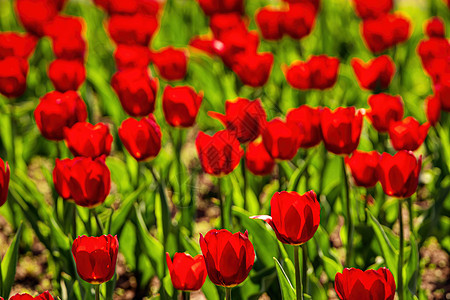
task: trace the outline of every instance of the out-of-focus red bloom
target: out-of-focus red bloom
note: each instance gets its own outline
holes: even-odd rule
[[[175,289],[185,291],[192,291],[199,290],[203,285],[206,279],[207,273],[206,267],[203,255],[200,254],[194,257],[188,254],[184,253],[175,253],[173,259],[173,263],[170,257],[169,253],[166,253],[166,260],[169,271],[171,278],[172,283]]]
[[[422,64],[424,69],[427,73],[432,79],[435,84],[439,82],[442,76],[446,73],[450,73],[450,43],[448,39],[442,38],[431,38],[429,39],[420,41],[417,48],[417,52],[421,59]]]
[[[59,8],[58,1],[48,0],[16,0],[15,5],[16,13],[21,23],[26,30],[31,33],[39,37],[41,37],[45,34],[44,30],[46,23],[50,21],[58,14]]]
[[[120,70],[133,68],[137,68],[146,69],[150,63],[150,59],[151,53],[148,47],[141,46],[137,45],[131,45],[119,44],[116,49],[114,53],[114,57],[116,65],[119,71]]]
[[[82,62],[84,61],[85,54],[86,50],[86,44],[84,40],[81,36],[69,36],[63,35],[54,39],[52,44],[54,53],[56,57],[60,59],[73,60],[78,60]]]
[[[445,38],[445,26],[442,19],[438,17],[433,17],[426,22],[425,27],[425,31],[426,35],[430,38],[434,37],[437,38]]]
[[[257,32],[250,32],[238,30],[234,30],[223,34],[222,40],[215,40],[213,44],[215,54],[219,55],[227,67],[232,68],[236,62],[239,55],[241,54],[243,55],[242,60],[249,60],[255,62],[263,59],[257,54],[257,50],[259,45],[259,38]],[[259,56],[259,59],[254,59],[255,55],[257,57]]]
[[[320,222],[320,206],[315,193],[313,190],[301,195],[296,192],[288,192],[284,191],[275,193],[272,197],[271,202],[271,216],[266,215],[262,215],[251,217],[253,219],[258,219],[263,220],[269,224],[273,229],[279,241],[286,244],[295,245],[301,245],[305,243],[313,237],[319,226]]]
[[[367,47],[374,53],[380,53],[400,43],[404,42],[409,38],[411,31],[411,25],[409,19],[400,15],[392,14],[387,14],[375,19],[370,19],[362,21],[362,35]]]
[[[10,179],[10,170],[9,166],[7,162],[5,163],[0,157],[0,208],[6,202],[8,194],[9,183]]]
[[[272,158],[280,160],[291,160],[296,154],[303,138],[304,134],[303,130],[299,127],[297,123],[289,122],[284,122],[280,119],[276,118],[267,123],[262,133],[263,143],[266,149]]]
[[[152,38],[158,27],[158,21],[156,16],[141,14],[137,14],[133,15],[115,15],[111,16],[108,22],[108,30],[111,37],[116,44],[123,44],[148,46]]]
[[[424,141],[427,136],[430,125],[427,121],[425,124],[421,125],[417,120],[412,117],[408,117],[403,120],[391,123],[389,130],[389,135],[393,146],[397,151],[404,150],[414,151],[422,145]]]
[[[255,20],[257,24],[264,39],[269,40],[278,40],[282,38],[284,33],[283,26],[283,22],[284,12],[267,6],[258,11],[255,17]]]
[[[342,273],[337,273],[335,277],[335,289],[337,294],[340,299],[345,300],[368,299],[385,300],[393,300],[395,296],[396,285],[392,273],[384,267],[377,270],[368,270],[364,271],[353,268],[345,268]]]
[[[238,32],[242,33],[244,32],[248,32],[247,26],[240,14],[234,13],[228,13],[226,14],[217,14],[211,17],[210,22],[210,28],[215,38],[219,40],[223,40],[224,35],[231,33],[235,34]]]
[[[163,110],[167,123],[174,127],[183,127],[185,128],[190,127],[194,124],[202,102],[203,96],[203,91],[197,94],[195,90],[188,86],[180,86],[176,87],[166,86],[163,95],[162,102]]]
[[[93,237],[81,236],[74,240],[72,247],[72,252],[76,265],[78,274],[83,280],[92,284],[100,284],[109,281],[114,276],[119,248],[119,243],[117,236],[107,235],[103,235],[99,237]]]
[[[417,160],[413,153],[410,151],[403,150],[398,152],[393,156],[388,153],[383,153],[380,158],[379,163],[377,168],[378,178],[382,186],[384,191],[387,195],[399,198],[407,198],[414,194],[417,188],[418,184],[422,161],[422,156]]]
[[[378,181],[377,168],[380,155],[377,151],[364,152],[364,151],[355,150],[350,157],[346,157],[345,160],[351,171],[355,184],[358,186],[369,188],[375,186]]]
[[[244,12],[243,0],[224,0],[220,1],[212,0],[197,0],[197,1],[205,14],[209,16],[212,16],[216,14],[230,13],[233,12],[241,14]]]
[[[107,8],[110,15],[119,14],[127,14],[131,15],[137,13],[138,11],[138,4],[139,0],[129,0],[125,1],[121,0],[108,0],[108,4]]]
[[[118,96],[123,108],[128,115],[137,117],[140,116],[146,116],[154,111],[158,83],[156,79],[150,78],[147,70],[140,68],[135,68],[131,69],[127,69],[119,71],[113,75],[111,82],[113,88]]]
[[[66,143],[69,149],[74,156],[82,156],[95,158],[104,155],[109,155],[113,138],[109,131],[109,127],[103,123],[99,123],[95,125],[85,122],[79,122],[70,128],[64,128],[64,134]]]
[[[322,0],[283,0],[283,2],[290,3],[290,4],[307,3],[313,5],[314,9],[315,7],[316,12],[318,12],[320,7],[321,1]]]
[[[388,13],[392,10],[393,6],[393,0],[353,0],[354,6],[355,6],[355,10],[358,16],[363,19],[374,19],[382,16]]]
[[[204,257],[209,278],[213,283],[220,286],[231,287],[235,286],[243,282],[247,277],[253,266],[255,258],[254,246],[248,238],[248,232],[243,233],[239,232],[234,234],[225,229],[218,230],[214,229],[208,232],[204,237],[200,233],[200,246]]]
[[[23,294],[16,294],[11,297],[10,300],[50,300],[54,300],[54,299],[48,291],[45,292],[35,297],[25,293]],[[2,297],[1,299],[3,299]]]
[[[450,71],[449,73],[443,74],[439,81],[435,86],[435,92],[440,101],[441,107],[444,111],[449,112],[450,112]]]
[[[299,107],[289,111],[286,117],[286,121],[290,123],[294,123],[298,124],[303,132],[303,137],[300,142],[300,147],[304,148],[308,148],[313,147],[317,145],[321,142],[322,138],[321,125],[321,108],[314,108],[307,105],[303,105]]]
[[[129,118],[122,122],[118,132],[120,139],[127,150],[137,161],[144,161],[152,159],[157,156],[161,148],[161,142],[162,136],[160,128],[153,115],[149,115],[149,116],[140,120],[139,121],[133,118]]]
[[[425,109],[427,117],[427,119],[431,126],[435,126],[439,121],[441,116],[441,104],[439,100],[436,96],[433,95],[428,97],[425,102]]]
[[[158,0],[142,0],[138,2],[138,11],[144,14],[155,16],[157,16],[162,6],[162,3]]]
[[[170,81],[181,80],[185,77],[187,70],[187,66],[188,58],[184,50],[179,49],[175,49],[172,47],[168,47],[158,52],[153,52],[151,55],[151,59],[153,63],[156,67],[158,71],[160,76],[166,80]]]
[[[340,107],[333,111],[328,108],[324,108],[321,114],[321,127],[323,139],[327,150],[335,154],[350,154],[356,149],[359,143],[363,121],[363,116],[360,110],[357,110],[353,107],[343,108],[345,107]]]
[[[54,86],[57,91],[62,92],[71,91],[69,90],[76,91],[82,85],[86,78],[86,70],[83,63],[77,60],[73,60],[55,59],[49,66],[48,75]]]
[[[196,139],[196,146],[199,159],[203,169],[207,173],[214,176],[223,176],[232,172],[237,166],[244,152],[241,147],[239,142],[234,133],[227,130],[217,131],[212,137],[202,132],[199,133]]]
[[[189,44],[192,48],[200,50],[211,56],[215,55],[216,53],[214,46],[215,41],[212,38],[200,36],[195,36],[190,40]]]
[[[300,39],[310,34],[315,22],[316,16],[316,9],[311,3],[307,2],[295,4],[290,4],[288,11],[285,12],[283,18],[283,29],[286,34],[295,39]]]
[[[19,57],[10,56],[0,60],[0,93],[9,98],[15,98],[21,96],[25,92],[26,88],[26,79],[28,71],[28,63],[26,60]]]
[[[394,96],[382,93],[369,96],[368,101],[370,106],[370,110],[366,111],[366,115],[369,119],[376,130],[380,132],[387,132],[392,121],[393,122],[402,120],[404,112],[404,108],[403,103],[401,96]]]
[[[252,87],[259,87],[265,85],[270,75],[273,64],[274,58],[272,53],[248,53],[236,55],[235,60],[232,69],[237,75],[239,77],[243,84],[248,85]]]
[[[302,90],[311,89],[318,89],[322,90],[330,88],[335,84],[337,79],[339,66],[339,59],[333,57],[329,57],[325,55],[320,55],[318,56],[311,56],[309,60],[305,62],[301,62],[301,61],[293,63],[285,72],[285,77],[289,84],[295,88]]]
[[[267,151],[262,142],[256,142],[254,141],[249,143],[248,147],[245,153],[245,161],[247,169],[252,173],[256,175],[263,176],[271,174],[274,168],[275,164],[274,160]]]
[[[28,59],[28,58],[34,50],[37,43],[37,38],[32,35],[28,34],[21,34],[13,32],[2,32],[0,35],[0,60],[10,56],[14,56],[19,57],[24,59]]]
[[[69,37],[79,37],[82,35],[83,29],[85,25],[83,18],[64,15],[56,15],[50,22],[46,23],[44,28],[46,35],[53,39],[59,38],[64,36]]]
[[[364,63],[360,58],[354,58],[351,60],[351,64],[357,79],[361,87],[361,88],[369,90],[379,90],[388,88],[391,81],[395,72],[395,65],[393,61],[390,57],[386,55],[382,55],[369,61],[368,63]]]
[[[70,191],[69,184],[71,173],[71,168],[73,164],[78,158],[72,159],[65,159],[61,160],[57,158],[55,162],[55,166],[53,172],[53,180],[54,186],[59,195],[64,199],[68,200],[72,198]]]
[[[47,94],[41,98],[39,103],[34,112],[34,116],[38,127],[44,137],[51,140],[62,140],[64,137],[64,128],[73,126],[76,123],[85,121],[87,117],[86,105],[80,97],[77,92],[70,91],[63,93],[55,91]]]
[[[255,140],[261,133],[266,123],[266,113],[259,99],[254,100],[250,100],[243,98],[238,98],[234,100],[227,100],[225,104],[225,115],[215,112],[209,112],[208,115],[220,121],[227,129],[235,134],[240,143],[246,143]]]
[[[108,8],[108,6],[109,0],[93,0],[93,2],[94,2],[96,6],[98,6],[104,10],[107,10]]]

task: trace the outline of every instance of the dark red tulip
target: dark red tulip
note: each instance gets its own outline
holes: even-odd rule
[[[118,132],[120,139],[127,150],[137,161],[144,161],[152,159],[157,156],[161,148],[161,139],[162,137],[160,128],[153,115],[149,115],[149,116],[140,120],[139,121],[133,118],[129,118],[122,122]]]
[[[41,98],[39,103],[34,112],[34,116],[38,127],[44,137],[51,140],[62,140],[64,137],[64,128],[73,126],[76,122],[84,122],[87,117],[86,105],[80,97],[78,93],[73,91],[62,93],[54,91],[47,94]]]
[[[303,129],[296,123],[290,122],[285,122],[278,118],[266,123],[266,125],[262,132],[263,143],[266,149],[272,158],[279,160],[291,160],[296,154],[298,150],[304,135]]]
[[[0,60],[10,56],[14,56],[19,57],[24,59],[28,59],[28,58],[34,50],[37,43],[38,39],[32,35],[28,34],[21,34],[13,32],[2,32],[0,35]]]
[[[234,64],[241,63],[241,69],[243,68],[242,72],[250,70],[247,65],[261,64],[257,66],[263,68],[257,72],[270,72],[272,65],[269,61],[273,60],[273,55],[258,54],[257,49],[259,45],[259,38],[257,32],[251,32],[238,30],[234,30],[224,34],[221,40],[215,40],[213,44],[215,53],[220,56],[226,66],[230,68],[234,68]],[[256,80],[263,80],[270,75],[267,74],[259,74]],[[249,63],[245,63],[246,59]]]
[[[45,34],[49,37],[53,39],[64,37],[80,37],[86,26],[83,18],[63,15],[57,15],[49,22],[45,24]]]
[[[375,186],[378,181],[377,168],[380,155],[377,151],[364,152],[364,151],[355,150],[350,157],[346,157],[345,160],[351,171],[355,184],[362,187],[369,188]]]
[[[263,176],[271,174],[274,168],[275,164],[274,160],[267,151],[265,147],[262,142],[256,142],[254,141],[249,143],[248,147],[245,153],[245,161],[247,169],[252,173],[256,175]]]
[[[395,296],[396,285],[392,274],[388,269],[383,267],[378,269],[377,271],[373,270],[368,270],[364,271],[353,268],[345,268],[342,273],[337,273],[335,277],[335,289],[339,299],[344,300],[373,299],[371,300],[393,300]]]
[[[241,54],[235,56],[235,62],[232,68],[233,70],[241,80],[243,84],[248,85],[252,87],[260,87],[265,85],[270,75],[273,64],[274,58],[272,53],[255,53],[253,54],[247,53]]]
[[[0,157],[0,207],[4,205],[7,199],[10,177],[10,170],[9,166],[7,162],[4,162]]]
[[[445,38],[445,26],[443,20],[439,17],[433,17],[427,21],[425,27],[425,31],[426,35],[430,38]]]
[[[204,237],[200,233],[200,246],[204,257],[209,278],[216,285],[227,287],[233,287],[243,282],[247,277],[253,266],[255,258],[254,246],[248,238],[248,232],[243,233],[239,232],[234,234],[225,229],[218,230],[212,229]]]
[[[165,118],[168,124],[174,127],[183,127],[185,128],[190,127],[194,124],[202,102],[203,96],[203,91],[197,94],[195,90],[188,86],[180,86],[176,87],[166,86],[163,94],[162,103]]]
[[[70,128],[64,128],[64,134],[66,143],[69,149],[74,156],[82,156],[95,158],[104,155],[109,155],[113,138],[109,131],[109,127],[103,123],[99,123],[95,125],[85,122],[79,122]]]
[[[431,126],[435,126],[439,121],[441,116],[441,104],[439,98],[433,95],[428,97],[425,102],[425,109],[427,117],[427,119]]]
[[[300,147],[304,148],[308,148],[313,147],[317,145],[322,141],[321,122],[321,108],[314,108],[307,105],[303,105],[299,107],[291,110],[290,110],[286,116],[286,121],[289,123],[294,123],[298,124],[303,132],[303,137],[300,142]]]
[[[199,159],[203,169],[207,173],[216,176],[222,176],[231,173],[237,166],[244,152],[241,147],[239,142],[234,133],[227,130],[217,131],[212,137],[202,132],[199,133],[196,139],[196,146]]]
[[[363,21],[362,26],[362,35],[367,47],[374,53],[380,53],[400,43],[404,42],[409,38],[411,31],[411,24],[409,19],[400,15],[394,14],[387,14],[375,19],[368,19]]]
[[[187,68],[187,63],[188,59],[186,54],[184,50],[179,49],[175,49],[172,47],[168,47],[157,52],[153,52],[151,55],[151,59],[153,63],[156,67],[160,76],[166,80],[170,81],[181,80],[186,76]]]
[[[268,223],[273,229],[279,241],[286,244],[295,245],[301,245],[305,243],[313,237],[319,226],[320,222],[320,205],[317,199],[315,191],[310,191],[302,195],[295,192],[288,192],[284,191],[275,193],[271,200],[271,216],[266,215],[262,215],[251,217],[253,219],[259,219]]]
[[[450,72],[443,75],[435,86],[435,92],[440,101],[441,107],[444,111],[449,112],[450,112]]]
[[[450,60],[448,59],[450,56],[450,43],[448,39],[442,38],[431,38],[429,39],[420,41],[417,48],[417,52],[421,59],[422,65],[427,74],[430,76],[435,84],[439,82],[442,76],[446,73],[450,73]]]
[[[389,135],[393,146],[397,151],[404,150],[414,151],[418,149],[422,145],[424,141],[427,136],[430,125],[428,122],[422,125],[418,121],[412,117],[408,117],[403,120],[391,123],[389,130]]]
[[[241,15],[236,13],[228,13],[226,14],[217,14],[211,17],[210,22],[210,28],[212,32],[214,37],[219,40],[223,40],[225,35],[232,33],[235,34],[239,33],[248,32],[247,25]]]
[[[138,12],[138,6],[139,0],[129,0],[125,1],[121,0],[108,0],[107,3],[107,8],[108,12],[110,15],[119,14],[127,14],[132,15]]]
[[[71,199],[72,197],[70,192],[69,183],[71,175],[71,168],[75,161],[76,161],[80,158],[70,159],[63,159],[61,160],[57,158],[55,162],[55,166],[53,172],[53,180],[54,186],[59,195],[64,199],[67,200]]]
[[[131,116],[139,117],[140,116],[146,116],[154,111],[158,83],[156,79],[151,78],[148,73],[147,69],[137,68],[127,69],[119,71],[112,76],[111,84],[119,99],[125,112]]]
[[[80,36],[71,36],[63,35],[53,39],[53,51],[55,55],[58,59],[73,60],[78,60],[84,63],[84,59],[86,50],[86,43],[84,39]]]
[[[300,39],[305,37],[310,34],[315,22],[317,12],[315,7],[310,3],[305,2],[301,3],[295,4],[290,4],[288,11],[285,12],[283,17],[283,29],[286,34],[295,39]]]
[[[382,16],[388,13],[392,10],[393,6],[393,0],[353,0],[354,6],[355,6],[355,10],[358,16],[363,19],[374,19]]]
[[[135,68],[146,69],[150,63],[150,59],[151,53],[148,47],[141,46],[137,45],[131,45],[119,44],[116,49],[114,53],[114,58],[116,66],[119,71],[125,69]]]
[[[59,9],[58,1],[48,0],[15,0],[15,7],[18,18],[25,29],[29,32],[39,37],[41,37],[45,34],[44,29],[46,24],[50,21],[58,14]]]
[[[319,11],[320,6],[321,2],[321,0],[284,0],[282,1],[290,4],[307,3],[311,5],[315,8],[316,12]]]
[[[364,63],[360,58],[354,58],[350,61],[357,79],[361,87],[361,88],[369,90],[380,90],[388,88],[389,85],[394,75],[395,71],[395,65],[392,59],[388,55],[384,55],[378,57],[371,60],[367,63]]]
[[[418,160],[411,151],[402,150],[398,152],[393,156],[388,153],[383,153],[380,158],[379,163],[377,168],[378,178],[382,186],[385,193],[390,196],[400,198],[407,198],[416,192],[417,189],[422,162],[422,156],[420,156]]]
[[[367,116],[376,130],[380,132],[387,132],[391,123],[393,122],[402,120],[404,112],[404,108],[403,103],[401,96],[394,96],[382,93],[369,96],[368,101],[370,108],[366,113]]]
[[[263,38],[267,40],[280,40],[283,36],[284,32],[283,28],[283,24],[284,12],[280,10],[274,9],[268,6],[258,11],[255,17],[255,20],[258,26]]]
[[[172,283],[175,289],[185,291],[195,291],[200,289],[203,285],[206,279],[207,273],[206,267],[203,255],[200,254],[194,257],[188,254],[184,253],[175,253],[172,261],[168,253],[166,251],[166,260],[170,275]]]
[[[209,112],[208,114],[212,117],[219,120],[229,131],[233,132],[240,143],[246,143],[255,140],[261,133],[266,123],[266,113],[259,99],[254,100],[250,100],[243,98],[238,98],[234,100],[227,100],[225,104],[225,115],[215,112]]]
[[[114,276],[119,248],[119,243],[117,236],[107,235],[103,235],[99,237],[88,237],[83,235],[74,240],[72,247],[72,252],[76,265],[78,274],[83,280],[92,284],[100,284],[109,281]]]
[[[242,14],[244,11],[243,0],[224,0],[220,1],[212,0],[197,0],[204,13],[209,16],[216,15],[214,14],[233,13],[231,12]]]
[[[19,57],[10,56],[0,60],[0,94],[1,94],[9,98],[15,98],[21,96],[25,91],[27,86],[26,84],[26,80],[28,72],[28,63],[26,60]]]
[[[86,78],[86,70],[83,63],[79,61],[75,60],[71,60],[55,59],[49,66],[48,74],[50,79],[55,87],[58,92],[75,91],[82,85]]]
[[[117,44],[122,44],[137,45],[148,46],[158,27],[158,21],[156,16],[147,15],[139,13],[134,15],[115,15],[111,16],[108,22],[108,30],[112,40]]]
[[[322,90],[330,88],[336,83],[339,69],[339,59],[333,57],[329,57],[325,55],[311,56],[308,61],[304,62],[299,61],[292,64],[285,72],[286,79],[291,86],[301,90],[314,89],[318,89]]]
[[[10,300],[50,300],[54,300],[54,299],[48,291],[45,292],[35,297],[25,293],[23,294],[16,294],[11,297]],[[4,298],[0,298],[1,299],[3,299]]]

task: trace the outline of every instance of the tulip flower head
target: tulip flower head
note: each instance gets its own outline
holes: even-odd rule
[[[435,38],[445,38],[445,27],[444,23],[442,19],[438,17],[433,17],[427,21],[425,27],[425,31],[426,35],[430,38],[434,37]]]
[[[275,164],[274,160],[267,151],[262,142],[256,142],[254,141],[249,143],[245,153],[245,163],[248,170],[255,175],[263,176],[271,174],[274,168]]]
[[[146,69],[150,62],[150,58],[151,54],[149,48],[144,46],[119,44],[116,49],[114,53],[114,59],[118,70],[138,68],[142,69]]]
[[[151,59],[153,63],[156,67],[160,76],[166,80],[171,81],[182,80],[186,76],[188,59],[185,50],[180,49],[176,49],[172,47],[168,47],[157,52],[153,52],[151,55]]]
[[[235,56],[235,60],[232,68],[242,82],[244,84],[253,87],[260,87],[265,85],[270,75],[272,69],[274,58],[272,53],[244,53]]]
[[[270,7],[264,7],[256,13],[255,20],[260,30],[262,37],[267,40],[280,40],[283,36],[284,31],[283,30],[283,22],[284,12],[280,10],[274,9]]]
[[[304,135],[303,128],[296,123],[292,122],[285,122],[278,118],[276,118],[267,123],[262,133],[263,143],[268,153],[276,160],[291,160],[296,155]]]
[[[198,93],[192,88],[188,86],[180,86],[176,87],[166,86],[163,95],[162,102],[163,110],[167,123],[172,126],[186,128],[193,126],[200,108],[203,98],[203,92]]]
[[[16,13],[21,23],[26,30],[30,33],[38,37],[42,37],[45,33],[45,25],[55,17],[58,13],[61,8],[63,1],[45,0],[19,0],[15,1],[14,0]]]
[[[109,131],[109,127],[103,123],[99,123],[95,125],[85,122],[79,122],[70,128],[64,128],[64,134],[66,143],[69,149],[74,156],[80,156],[96,158],[105,155],[109,155],[113,138]]]
[[[439,121],[441,116],[441,104],[439,100],[436,96],[428,96],[425,102],[425,109],[427,117],[427,119],[431,126],[435,126]]]
[[[194,257],[188,254],[184,253],[175,253],[172,261],[168,253],[166,253],[166,260],[169,271],[171,278],[172,283],[175,289],[185,291],[195,291],[200,289],[203,285],[206,279],[207,273],[206,267],[203,255],[198,255]]]
[[[211,16],[216,14],[233,13],[237,13],[242,14],[244,11],[243,0],[223,0],[219,1],[213,0],[197,0],[201,8],[206,15]]]
[[[421,125],[417,120],[412,117],[408,117],[403,120],[396,122],[391,123],[389,130],[389,134],[393,147],[398,151],[403,150],[414,151],[418,149],[423,143],[427,136],[430,127],[430,123],[427,122]]]
[[[355,10],[358,16],[363,19],[375,19],[384,15],[391,11],[393,7],[393,0],[353,0]]]
[[[321,108],[314,108],[307,105],[301,105],[300,107],[290,110],[286,116],[286,121],[289,123],[294,123],[298,124],[304,133],[303,137],[300,142],[300,147],[305,148],[309,148],[313,147],[317,145],[322,141],[321,122]]]
[[[61,197],[66,200],[71,200],[72,196],[70,190],[69,183],[71,175],[71,168],[75,161],[79,159],[69,159],[69,158],[61,160],[57,158],[55,162],[55,166],[53,172],[53,180],[54,186],[56,190]]]
[[[359,186],[369,188],[375,186],[378,181],[378,177],[377,170],[380,154],[376,151],[366,152],[355,150],[350,157],[346,157],[345,160],[346,163],[349,167],[356,185]]]
[[[82,62],[75,60],[71,60],[57,59],[50,63],[48,71],[48,75],[54,86],[57,91],[62,92],[71,91],[77,91],[86,78],[86,71],[84,66]]]
[[[27,60],[34,50],[38,40],[37,38],[30,34],[21,34],[13,32],[2,32],[0,35],[0,59],[3,59],[7,57],[13,56],[22,58]]]
[[[10,177],[10,170],[9,166],[7,162],[4,162],[0,157],[0,207],[4,205],[7,199]]]
[[[10,300],[50,300],[54,300],[54,299],[48,291],[45,292],[35,297],[25,293],[23,294],[16,294],[11,297]],[[1,300],[3,300],[4,299],[0,297]]]
[[[158,21],[156,17],[157,16],[140,13],[132,15],[115,14],[110,17],[108,23],[108,31],[112,40],[117,44],[138,45],[147,47],[149,44],[158,27]]]
[[[317,9],[310,1],[301,3],[295,3],[289,4],[289,9],[284,13],[283,20],[283,29],[285,33],[294,39],[302,39],[310,34],[315,23],[316,18],[317,14]]]
[[[27,86],[26,81],[27,76],[29,67],[28,66],[28,62],[24,59],[19,57],[13,56],[9,56],[5,58],[0,60],[0,94],[1,94],[9,98],[16,98],[22,95],[25,91]]]
[[[363,63],[359,58],[354,58],[351,60],[351,64],[357,79],[361,87],[361,88],[369,90],[376,91],[387,89],[394,75],[395,71],[395,65],[392,59],[388,55],[383,55],[378,57],[371,60],[367,63]]]
[[[391,123],[402,120],[404,112],[404,108],[403,103],[401,96],[393,96],[381,93],[369,96],[368,101],[370,106],[370,110],[366,111],[366,115],[369,119],[376,130],[380,132],[387,132],[389,129]]]

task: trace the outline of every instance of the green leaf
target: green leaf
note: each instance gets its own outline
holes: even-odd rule
[[[285,299],[296,299],[296,293],[289,279],[281,265],[278,260],[274,257],[272,258],[275,260],[275,264],[282,293],[282,298]],[[289,259],[285,259],[286,262]]]
[[[408,261],[404,268],[403,272],[406,273],[406,281],[408,284],[409,291],[414,295],[417,295],[417,283],[420,270],[419,261],[419,253],[416,239],[414,234],[410,234],[410,248],[411,246],[410,256]]]
[[[2,298],[8,299],[14,281],[19,253],[19,245],[22,234],[23,223],[21,223],[15,236],[3,259],[1,263],[2,285]]]

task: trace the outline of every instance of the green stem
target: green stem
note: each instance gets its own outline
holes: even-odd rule
[[[308,294],[308,286],[307,267],[307,260],[308,258],[307,253],[307,249],[306,244],[302,244],[304,245],[301,245],[302,251],[302,282],[303,288],[305,293]]]
[[[364,217],[365,217],[364,221],[367,226],[368,218],[368,212],[367,214],[368,206],[368,199],[370,195],[370,193],[369,189],[366,189],[366,196],[364,200]]]
[[[226,295],[226,300],[231,300],[231,287],[225,287]]]
[[[15,115],[14,109],[14,105],[12,104],[11,103],[9,107],[10,109],[10,116],[11,136],[11,153],[10,164],[14,169],[16,166],[16,149],[15,144],[16,128]]]
[[[279,163],[278,166],[278,176],[279,186],[278,191],[281,192],[283,187],[283,181],[282,183],[283,175],[283,169],[281,165],[281,163]]]
[[[409,219],[409,225],[410,233],[413,234],[414,232],[413,219],[414,221],[413,209],[413,205],[412,198],[408,198],[407,201],[408,205]]]
[[[94,209],[96,208],[92,209],[95,220],[98,228],[97,231],[99,234],[99,235],[103,234],[104,230],[104,228],[100,220],[99,219],[96,209]]]
[[[299,300],[303,300],[303,292],[301,274],[300,269],[299,254],[299,250],[300,246],[296,245],[294,247],[295,273],[296,283],[296,299]]]
[[[221,221],[221,228],[224,229],[226,228],[225,216],[224,205],[224,201],[221,189],[222,182],[222,178],[218,178],[218,196],[220,205]]]
[[[96,285],[95,286],[95,300],[100,300],[100,284]]]
[[[402,272],[403,268],[404,244],[404,230],[403,226],[402,205],[402,199],[399,199],[398,212],[398,220],[400,229],[399,238],[399,246],[398,267],[398,281],[397,286],[398,284],[397,293],[398,291],[399,300],[403,300],[404,299],[403,286],[403,276]]]
[[[77,219],[76,221],[77,215],[77,206],[74,202],[73,205],[72,226],[73,238],[75,239],[77,236]]]
[[[188,291],[184,291],[182,292],[183,296],[183,300],[190,300],[190,292]]]
[[[342,166],[343,176],[345,191],[346,202],[345,206],[346,206],[347,229],[347,243],[346,262],[346,266],[351,268],[352,264],[353,241],[353,222],[351,214],[351,201],[349,193],[349,189],[347,173],[346,169],[345,160],[343,156],[342,158]]]

